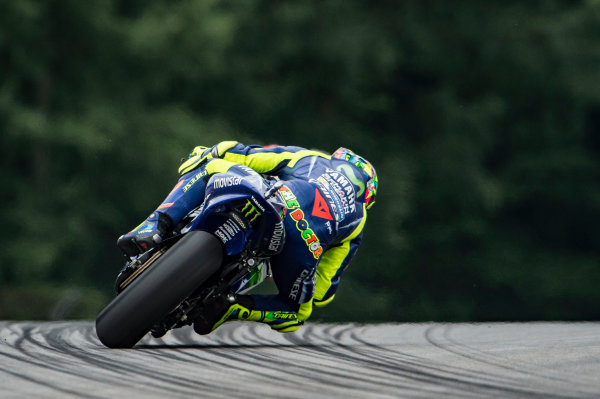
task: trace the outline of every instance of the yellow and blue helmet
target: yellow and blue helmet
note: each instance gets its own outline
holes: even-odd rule
[[[378,179],[376,171],[372,164],[361,156],[346,148],[340,147],[332,154],[332,158],[334,158],[347,161],[353,164],[363,171],[365,175],[366,186],[364,199],[367,209],[371,208],[375,202],[378,185]]]

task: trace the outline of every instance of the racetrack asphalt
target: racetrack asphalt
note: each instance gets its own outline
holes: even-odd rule
[[[548,398],[600,398],[600,323],[553,323],[411,324],[308,324],[295,333],[280,334],[256,323],[229,323],[207,336],[198,336],[189,328],[172,331],[162,339],[144,338],[134,349],[118,350],[105,348],[96,337],[93,322],[5,322],[0,322],[0,398],[186,398],[190,397],[213,398]]]

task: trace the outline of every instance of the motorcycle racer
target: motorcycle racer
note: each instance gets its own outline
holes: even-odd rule
[[[149,249],[158,243],[192,210],[200,205],[204,199],[206,184],[215,173],[234,172],[246,177],[256,173],[278,179],[275,195],[285,208],[283,219],[285,240],[279,252],[270,259],[274,281],[279,291],[278,295],[243,295],[231,293],[217,300],[208,308],[201,311],[194,321],[194,330],[200,334],[207,334],[228,320],[243,320],[267,323],[276,331],[289,332],[297,330],[312,313],[313,307],[325,306],[333,300],[342,275],[359,247],[368,209],[374,204],[378,185],[376,170],[368,161],[346,148],[340,148],[331,155],[321,152],[293,146],[271,146],[245,145],[236,141],[225,141],[211,147],[197,146],[179,169],[181,178],[162,204],[141,224],[132,231],[120,237],[117,244],[126,255],[134,256]]]

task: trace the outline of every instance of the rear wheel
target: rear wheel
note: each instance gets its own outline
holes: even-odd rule
[[[100,312],[96,320],[96,333],[101,342],[106,346],[112,348],[129,348],[134,346],[152,327],[172,310],[220,268],[222,260],[222,249],[220,241],[210,233],[199,231],[194,231],[187,234],[153,264]]]

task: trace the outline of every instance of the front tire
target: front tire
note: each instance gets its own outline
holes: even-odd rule
[[[203,231],[194,231],[187,234],[161,257],[100,312],[96,320],[96,333],[101,342],[109,348],[131,348],[159,321],[163,318],[221,267],[223,254],[221,243],[214,235]]]

